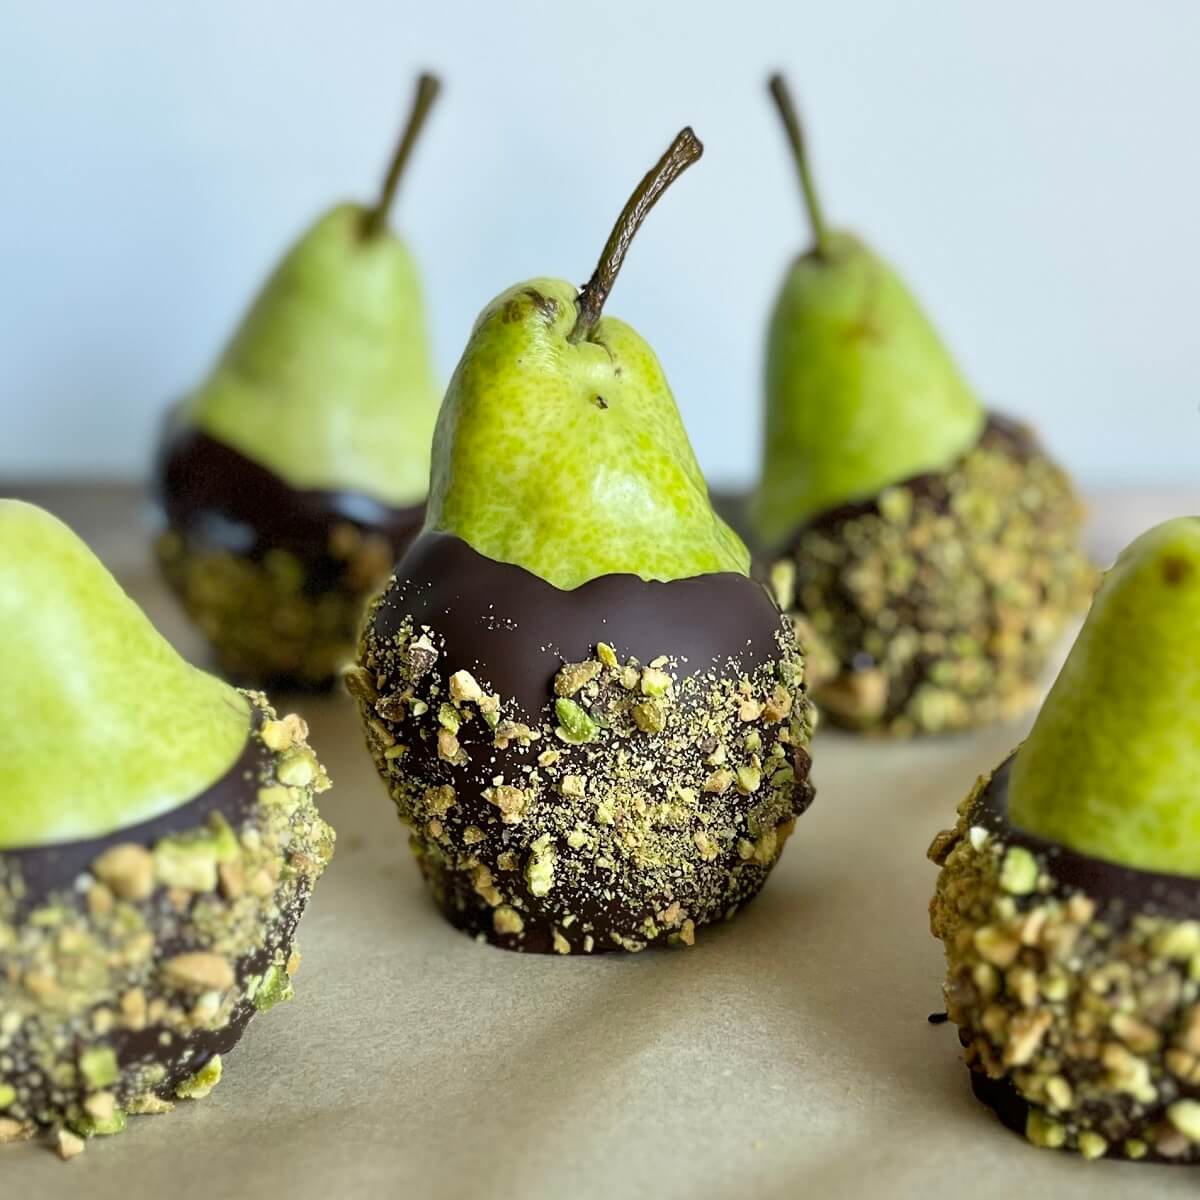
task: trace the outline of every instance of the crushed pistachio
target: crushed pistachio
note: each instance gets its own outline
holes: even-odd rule
[[[202,527],[166,530],[155,542],[156,557],[163,575],[191,618],[211,643],[224,676],[263,684],[286,678],[304,686],[321,686],[335,678],[352,656],[364,605],[386,579],[396,556],[394,544],[383,536],[343,522],[332,530],[326,564],[320,567],[320,592],[308,586],[309,570],[290,552],[273,548],[260,561],[213,544]],[[339,529],[353,529],[354,540],[335,532]]]
[[[76,1154],[78,1139],[121,1132],[128,1113],[165,1111],[193,1050],[192,1034],[226,1028],[243,1002],[287,959],[291,926],[332,852],[333,834],[317,814],[312,797],[329,786],[323,770],[315,763],[305,784],[284,785],[279,768],[308,754],[305,724],[298,718],[277,719],[261,694],[247,693],[259,716],[256,735],[269,751],[251,812],[237,831],[217,812],[201,827],[165,836],[153,844],[119,843],[100,852],[75,887],[38,898],[28,896],[19,858],[0,853],[0,1018],[0,1065],[10,1064],[0,1084],[1,1119],[32,1129],[36,1121],[59,1128],[60,1145]],[[125,1059],[123,1038],[147,1030],[157,1030],[163,1056]],[[261,960],[265,976],[254,975],[242,964]],[[161,957],[159,947],[192,947]]]
[[[1010,717],[1032,704],[1048,654],[1070,617],[1086,605],[1096,578],[1080,547],[1082,508],[1067,476],[1039,449],[1028,431],[993,417],[977,444],[943,474],[927,474],[886,488],[873,498],[819,515],[800,530],[769,572],[782,607],[811,630],[811,651],[831,660],[813,669],[810,683],[821,709],[837,722],[852,728],[900,736],[967,728]]]
[[[207,1097],[221,1080],[223,1068],[221,1055],[213,1055],[201,1069],[176,1086],[175,1094],[178,1098],[195,1100]]]
[[[982,779],[961,807],[957,828],[935,837],[929,856],[942,866],[931,911],[931,930],[944,944],[948,966],[945,994],[948,1015],[959,1027],[969,1069],[994,1080],[1005,1079],[1027,1106],[1026,1137],[1037,1146],[1075,1150],[1088,1159],[1112,1156],[1200,1162],[1200,1100],[1179,1092],[1200,1086],[1200,980],[1191,969],[1195,923],[1151,911],[1132,911],[1119,899],[1098,900],[1060,884],[1054,874],[1055,858],[1024,846],[980,804],[987,781]]]
[[[581,744],[593,741],[600,731],[600,726],[576,702],[561,696],[555,700],[555,710],[559,724],[555,732],[564,741],[574,744]]]
[[[609,644],[597,642],[593,659],[562,663],[549,681],[541,712],[528,713],[510,697],[496,696],[506,715],[489,731],[460,715],[455,745],[447,747],[444,704],[460,667],[434,628],[403,622],[398,632],[378,637],[368,615],[359,654],[375,694],[406,696],[405,704],[380,710],[372,692],[356,682],[350,689],[362,711],[367,742],[401,814],[412,830],[412,845],[434,897],[450,919],[480,937],[563,954],[618,948],[630,951],[655,943],[692,945],[698,925],[728,918],[761,886],[811,796],[806,749],[815,721],[804,688],[804,664],[788,623],[780,621],[777,656],[746,673],[734,663],[691,667],[662,654],[645,663],[620,660]],[[483,696],[491,693],[485,665],[474,661],[471,676]],[[388,757],[389,742],[411,748],[398,763]],[[423,653],[416,671],[412,649],[420,642]],[[597,930],[595,912],[604,912],[604,928]]]

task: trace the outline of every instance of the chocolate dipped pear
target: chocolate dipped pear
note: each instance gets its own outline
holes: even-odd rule
[[[223,1057],[235,1046],[253,1015],[288,997],[296,965],[295,927],[332,850],[333,833],[318,816],[313,797],[329,785],[297,716],[277,719],[264,695],[239,691],[182,661],[88,549],[68,528],[40,508],[0,499],[0,1015],[0,1142],[30,1136],[41,1126],[56,1128],[64,1156],[78,1152],[85,1137],[121,1132],[129,1114],[167,1112],[178,1099],[205,1096],[220,1078]]]
[[[746,547],[714,512],[662,368],[645,340],[602,308],[631,239],[657,197],[702,151],[686,128],[629,200],[587,285],[538,278],[501,293],[478,318],[438,415],[426,525],[369,611],[350,687],[359,701],[371,754],[411,835],[411,845],[438,907],[462,931],[507,949],[576,955],[692,942],[699,927],[729,917],[759,891],[811,796],[807,747],[812,725],[800,646],[764,588],[749,578]]]
[[[429,466],[429,449],[438,403],[418,269],[405,243],[386,224],[401,175],[439,87],[433,76],[421,76],[411,114],[375,205],[341,204],[326,213],[292,246],[266,282],[206,380],[170,414],[158,453],[154,487],[166,527],[156,547],[167,580],[213,648],[219,667],[230,679],[251,685],[314,688],[328,685],[351,658],[363,607],[421,523]]]
[[[957,827],[936,837],[929,855],[942,867],[931,909],[932,930],[945,944],[948,971],[944,990],[949,1017],[957,1024],[974,1090],[1008,1124],[1039,1146],[1071,1150],[1087,1157],[1200,1163],[1200,748],[1195,735],[1200,712],[1200,517],[1172,519],[1140,536],[1123,552],[1098,589],[1089,616],[1025,743],[992,775],[981,780],[960,808]]]
[[[796,157],[814,242],[789,268],[773,312],[767,343],[766,428],[760,484],[752,504],[757,543],[764,549],[778,598],[815,639],[813,661],[828,660],[811,679],[816,701],[834,722],[859,731],[903,735],[963,729],[1013,715],[1032,704],[1048,654],[1072,614],[1085,605],[1093,575],[1079,547],[1081,507],[1069,480],[1022,425],[984,410],[922,308],[894,270],[858,237],[828,228],[816,194],[801,127],[784,80],[776,75],[770,85]]]

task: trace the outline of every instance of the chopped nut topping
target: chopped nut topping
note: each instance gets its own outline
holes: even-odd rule
[[[597,678],[603,669],[601,662],[594,660],[589,660],[581,663],[568,664],[561,668],[555,677],[554,684],[555,695],[559,697],[572,697],[585,686]]]
[[[103,852],[92,864],[93,874],[117,896],[125,900],[140,901],[147,899],[153,891],[155,879],[154,862],[152,855],[145,847],[131,842],[114,846]]]
[[[480,685],[468,671],[460,670],[450,676],[449,683],[449,692],[452,700],[457,703],[470,702],[477,702],[483,698],[483,691]]]
[[[164,980],[169,987],[191,991],[224,991],[232,987],[235,981],[233,969],[225,958],[212,952],[191,952],[177,955],[165,961],[162,970]]]
[[[499,785],[485,790],[482,795],[500,810],[502,822],[506,824],[519,824],[528,804],[528,795],[523,789],[509,785]]]

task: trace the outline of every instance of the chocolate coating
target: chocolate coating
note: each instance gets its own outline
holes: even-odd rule
[[[718,574],[662,583],[627,575],[602,576],[570,591],[561,590],[520,567],[486,558],[457,537],[425,532],[414,542],[367,621],[363,656],[369,692],[359,696],[373,752],[404,817],[414,828],[414,848],[436,901],[452,924],[505,948],[564,953],[633,949],[678,937],[683,920],[691,928],[731,912],[758,892],[796,818],[812,801],[806,740],[811,718],[801,684],[787,700],[804,735],[792,741],[780,715],[759,730],[752,715],[738,720],[739,680],[769,691],[782,658],[796,654],[789,627],[762,586],[736,574]],[[700,745],[708,732],[747,734],[755,729],[761,761],[789,765],[786,784],[766,783],[744,797],[729,787],[700,801],[713,828],[732,831],[724,843],[707,839],[705,824],[637,824],[648,811],[668,802],[672,786],[694,781],[692,803],[708,770]],[[593,657],[598,642],[611,646],[617,660],[647,664],[666,654],[675,661],[672,726],[653,737],[630,724],[628,704],[642,695],[617,683],[618,667],[603,668]],[[449,675],[468,670],[486,691],[499,696],[504,723],[520,722],[536,732],[533,741],[503,740],[467,707],[454,741],[466,761],[447,762],[435,722]],[[555,736],[556,675],[565,664],[591,663],[595,692],[570,693],[601,720],[595,741],[576,745]],[[592,813],[628,801],[632,841],[660,838],[645,868],[594,849],[622,825],[620,811],[593,826]],[[523,785],[536,764],[544,776],[517,820],[498,821],[496,800],[488,798],[498,779]],[[412,673],[408,639],[427,628],[437,640],[436,658]],[[523,884],[538,871],[539,846],[555,856],[554,884],[542,894]],[[423,801],[443,787],[453,789],[454,803],[425,811]],[[414,716],[410,700],[433,680],[430,704]],[[397,766],[384,756],[390,744],[405,747]],[[586,780],[587,793],[564,791],[570,778]],[[614,763],[624,754],[632,764],[622,778]],[[557,755],[550,766],[540,761],[545,749]],[[597,855],[611,865],[598,870]]]
[[[973,810],[974,823],[1002,835],[1007,845],[1024,847],[1045,860],[1052,871],[1056,894],[1068,896],[1075,892],[1085,892],[1105,913],[1124,912],[1131,918],[1137,914],[1160,914],[1175,919],[1200,919],[1200,879],[1130,867],[1080,853],[1015,827],[1008,821],[1008,795],[1012,768],[1017,752],[1013,752],[997,769],[979,797]]]
[[[255,806],[258,780],[270,764],[271,754],[258,738],[248,736],[241,754],[227,772],[192,800],[150,820],[122,828],[102,837],[46,845],[0,850],[0,856],[17,866],[24,884],[24,892],[17,911],[22,913],[37,907],[53,892],[70,889],[78,876],[87,872],[96,858],[112,846],[129,843],[151,846],[163,837],[203,827],[212,812],[219,812],[234,829],[240,826]],[[255,709],[254,722],[259,723],[259,712]]]
[[[165,578],[212,646],[223,674],[240,683],[267,689],[327,688],[352,655],[365,601],[383,584],[391,567],[423,523],[424,504],[394,508],[359,492],[299,489],[231,447],[190,426],[174,414],[167,420],[151,486],[167,526],[155,546]]]
[[[446,638],[448,655],[461,665],[484,667],[494,689],[519,701],[527,720],[535,717],[546,702],[553,677],[562,664],[590,657],[597,640],[606,640],[619,655],[647,662],[665,651],[687,661],[690,675],[734,657],[748,671],[776,657],[781,617],[764,587],[732,572],[662,583],[624,574],[603,576],[565,592],[518,566],[484,557],[461,539],[442,533],[425,533],[417,539],[396,567],[395,586],[374,612],[371,625],[380,638],[395,634],[405,618],[435,628]]]
[[[769,572],[783,604],[805,622],[814,668],[809,682],[824,713],[835,722],[858,730],[904,736],[964,729],[1013,716],[1032,704],[1050,647],[1072,613],[1085,606],[1095,576],[1079,546],[1082,509],[1066,475],[1043,453],[1028,427],[992,413],[976,443],[945,471],[924,473],[901,480],[871,497],[825,510],[799,526],[777,551]]]
[[[9,1097],[0,1110],[35,1123],[79,1125],[85,1098],[107,1091],[118,1109],[153,1094],[167,1101],[214,1057],[234,1048],[254,1013],[289,994],[294,933],[315,882],[332,850],[332,836],[312,805],[312,794],[328,783],[306,744],[304,724],[293,716],[279,722],[261,694],[249,694],[253,709],[242,754],[226,772],[191,800],[159,816],[96,838],[0,851],[0,944],[11,948],[11,959],[0,953],[0,1006],[20,1019],[0,1033],[0,1080]],[[93,1077],[82,1066],[85,1055],[110,1054],[111,1074]],[[277,773],[287,762],[295,786],[282,786]]]
[[[1137,869],[1087,855],[1012,826],[1007,816],[1013,754],[978,788],[960,812],[957,828],[937,836],[929,854],[942,868],[931,910],[931,930],[944,942],[949,970],[945,990],[949,1018],[956,1023],[974,1093],[1007,1126],[1037,1145],[1138,1161],[1200,1163],[1200,1145],[1188,1117],[1200,1100],[1200,993],[1196,981],[1200,879]]]
[[[18,915],[34,910],[56,892],[70,891],[77,877],[87,872],[97,857],[112,846],[133,843],[150,847],[163,838],[204,827],[210,815],[217,812],[236,830],[253,814],[259,783],[270,766],[272,754],[257,737],[249,736],[242,752],[232,768],[192,800],[157,817],[101,837],[57,844],[0,851],[0,855],[15,864],[26,889],[17,907]],[[251,1001],[242,1001],[222,1028],[193,1030],[185,1039],[173,1038],[163,1045],[164,1028],[152,1024],[141,1030],[116,1029],[108,1039],[123,1069],[136,1062],[156,1063],[166,1071],[157,1094],[170,1100],[177,1086],[201,1069],[214,1055],[224,1055],[238,1043],[257,1008]],[[304,904],[284,910],[261,949],[236,961],[235,970],[238,987],[266,968],[277,950],[289,951]],[[155,952],[163,958],[196,949],[178,938],[159,938]],[[158,917],[166,918],[171,908],[165,894],[157,899]],[[261,712],[254,710],[254,726],[261,724]]]
[[[260,561],[270,550],[285,550],[305,567],[304,587],[312,594],[338,584],[346,564],[328,553],[329,531],[342,522],[388,539],[397,559],[423,523],[424,503],[396,508],[361,493],[296,488],[234,448],[181,421],[174,413],[166,422],[152,472],[152,493],[171,528],[185,534],[193,543]]]

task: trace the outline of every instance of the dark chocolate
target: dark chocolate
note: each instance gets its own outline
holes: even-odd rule
[[[192,800],[152,819],[117,830],[101,837],[39,846],[0,849],[0,856],[12,861],[20,872],[25,889],[17,912],[24,913],[37,907],[53,892],[71,889],[77,877],[89,870],[95,859],[111,846],[129,843],[152,846],[164,837],[204,827],[210,813],[219,812],[235,830],[239,828],[254,809],[259,781],[270,765],[271,753],[258,737],[248,736],[242,752],[229,770]],[[257,724],[261,718],[260,710],[254,709],[253,723]]]
[[[487,558],[455,536],[424,532],[398,565],[394,581],[372,612],[367,643],[386,647],[410,620],[414,635],[427,625],[440,640],[438,672],[473,671],[482,686],[502,697],[504,717],[539,727],[554,696],[553,681],[562,665],[592,659],[598,641],[607,642],[621,662],[632,658],[644,665],[665,654],[677,662],[676,680],[708,675],[736,681],[781,658],[780,635],[788,625],[763,586],[745,577],[726,572],[669,582],[647,582],[632,574],[605,575],[569,591],[559,589],[521,567]],[[498,945],[530,952],[607,952],[671,939],[671,927],[649,935],[637,933],[682,896],[697,925],[729,913],[755,897],[774,862],[745,862],[732,845],[691,878],[692,893],[621,887],[617,878],[607,887],[598,868],[582,869],[573,883],[564,870],[548,900],[527,899],[518,935],[494,927],[494,914],[469,872],[450,867],[441,848],[418,831],[413,844],[436,901],[452,924]],[[496,809],[482,794],[501,773],[512,781],[545,748],[562,754],[556,770],[591,774],[590,748],[542,740],[532,748],[495,748],[492,730],[479,719],[462,724],[457,737],[469,763],[452,768],[438,758],[437,743],[412,716],[397,718],[391,729],[407,748],[401,766],[408,777],[427,783],[449,783],[456,789],[456,804],[439,822],[451,846],[463,847],[498,880],[513,878],[502,862],[505,852],[529,842],[528,826],[503,826],[480,843],[463,843],[464,831],[471,827],[495,828]],[[794,820],[812,800],[807,749],[794,744],[788,748],[796,776],[787,812]],[[764,759],[783,729],[776,723],[761,734]],[[742,798],[731,792],[729,801],[749,812],[762,797]],[[379,679],[381,693],[400,686],[397,680]],[[646,764],[655,760],[654,742],[646,741]],[[698,688],[692,704],[705,703],[707,694]],[[699,765],[705,754],[693,746],[689,751]],[[796,706],[807,704],[802,689],[796,693]]]
[[[374,613],[373,629],[381,638],[395,634],[407,616],[419,627],[426,623],[446,638],[449,655],[457,667],[480,668],[496,691],[519,702],[528,718],[535,718],[551,696],[551,681],[562,664],[591,657],[598,639],[606,640],[621,658],[632,656],[645,663],[666,652],[688,664],[683,674],[698,674],[733,657],[747,672],[777,657],[781,614],[763,586],[735,573],[719,573],[668,582],[646,581],[632,574],[603,575],[567,592],[518,566],[486,558],[460,539],[443,533],[426,533],[417,538],[396,568],[396,583]]]
[[[987,414],[987,419],[976,445],[981,448],[999,450],[1020,463],[1029,462],[1038,452],[1037,442],[1031,429],[1023,423],[998,413]],[[811,530],[834,532],[845,522],[877,511],[877,495],[862,500],[844,503],[824,510],[805,520],[787,538],[772,557],[793,556],[799,548],[802,535]],[[944,472],[931,471],[920,473],[898,481],[893,485],[911,492],[915,500],[925,499],[940,504],[948,504],[950,497],[946,484],[948,475]]]
[[[166,1070],[162,1082],[154,1091],[163,1099],[174,1099],[176,1087],[201,1070],[215,1055],[225,1055],[235,1047],[258,1010],[253,1001],[244,999],[231,1013],[226,1023],[217,1029],[194,1029],[183,1037],[155,1024],[141,1030],[115,1029],[108,1037],[122,1070],[135,1063],[158,1063]],[[273,962],[277,951],[281,950],[285,958],[290,952],[299,922],[311,893],[305,886],[297,904],[282,908],[262,948],[250,955],[240,958],[235,965],[236,986],[241,990],[252,976],[261,975]],[[157,953],[166,958],[195,948],[178,940],[159,944]]]
[[[1174,919],[1200,919],[1200,879],[1149,870],[1138,869],[1077,852],[1013,826],[1008,819],[1008,792],[1012,766],[1019,750],[1001,764],[977,799],[972,814],[972,822],[1001,835],[1006,845],[1024,847],[1037,857],[1045,859],[1053,874],[1056,894],[1063,895],[1081,891],[1095,901],[1110,923],[1123,911],[1131,917],[1142,914],[1160,915]]]
[[[969,1074],[972,1092],[976,1098],[991,1110],[1006,1128],[1024,1138],[1032,1106],[1019,1092],[1009,1077],[993,1078],[980,1071],[971,1070]],[[1137,1161],[1179,1166],[1196,1165],[1191,1159],[1168,1156],[1158,1153],[1152,1144],[1147,1143],[1142,1158]]]
[[[219,813],[235,831],[242,828],[254,813],[259,789],[272,768],[273,754],[255,733],[264,720],[263,710],[255,705],[248,727],[246,745],[231,768],[192,800],[154,818],[100,837],[56,844],[0,850],[0,858],[14,865],[23,886],[16,912],[18,919],[47,902],[53,895],[73,892],[76,878],[89,871],[93,862],[109,847],[131,843],[151,847],[165,837],[203,829],[212,813]],[[224,1055],[237,1044],[257,1009],[251,1000],[242,1000],[219,1029],[193,1029],[184,1036],[156,1023],[139,1030],[117,1027],[103,1040],[115,1051],[122,1072],[137,1063],[158,1064],[164,1073],[154,1092],[165,1100],[174,1099],[176,1087],[202,1069],[215,1055]],[[241,990],[252,976],[261,975],[281,952],[286,960],[311,888],[301,879],[297,904],[281,906],[277,917],[265,931],[261,947],[234,962],[236,986]],[[154,953],[157,960],[209,947],[186,938],[158,936]],[[165,925],[178,916],[167,893],[160,888],[150,902],[149,925],[153,929],[156,917]],[[19,1041],[8,1052],[20,1063],[21,1049]],[[48,1090],[41,1103],[51,1104]]]
[[[1011,773],[1019,748],[999,766],[975,799],[965,818],[973,826],[980,826],[999,839],[1006,848],[1023,847],[1045,864],[1053,885],[1047,894],[1064,900],[1080,892],[1096,904],[1097,917],[1114,930],[1128,929],[1138,917],[1157,916],[1173,920],[1200,919],[1200,879],[1134,868],[1074,851],[1012,825],[1007,814]],[[969,1072],[972,1090],[977,1099],[993,1110],[1003,1126],[1026,1137],[1030,1114],[1036,1110],[1016,1086],[1011,1076],[992,1077],[985,1070],[972,1066]],[[1193,1162],[1191,1156],[1160,1154],[1151,1138],[1146,1138],[1140,1161],[1174,1164]],[[1101,1130],[1110,1108],[1094,1104],[1081,1106],[1092,1114]],[[1127,1107],[1134,1113],[1145,1110],[1119,1094],[1109,1103]],[[964,1047],[971,1046],[972,1030],[959,1027],[959,1040]],[[1121,1156],[1119,1143],[1105,1153]],[[1179,1084],[1180,1094],[1189,1095],[1188,1090]]]
[[[857,730],[902,736],[958,730],[1011,717],[1031,704],[1053,632],[1087,602],[1094,575],[1079,547],[1080,507],[1067,476],[1041,451],[1028,427],[991,413],[977,442],[945,471],[916,474],[867,498],[819,512],[793,530],[767,568],[813,643],[811,689],[829,720]]]
[[[345,562],[329,552],[330,529],[343,522],[388,539],[397,559],[423,524],[424,503],[396,508],[357,491],[297,488],[232,447],[187,424],[173,411],[166,419],[153,468],[151,490],[168,526],[183,535],[194,546],[227,551],[259,562],[271,550],[286,550],[305,567],[304,588],[311,595],[337,585],[346,570]]]

